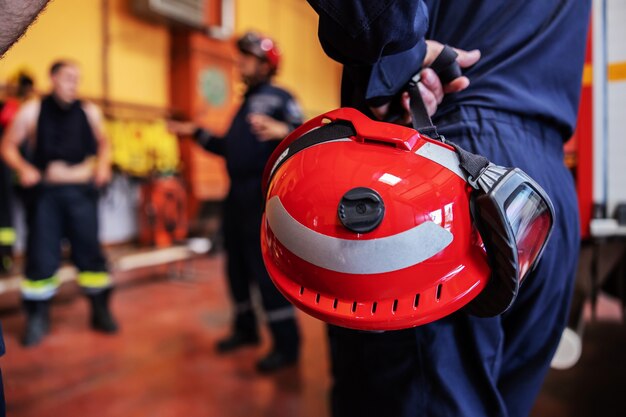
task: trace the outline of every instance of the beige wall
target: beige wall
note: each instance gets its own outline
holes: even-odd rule
[[[0,82],[3,82],[21,68],[26,69],[35,76],[36,85],[38,89],[47,90],[49,86],[47,72],[50,65],[54,60],[61,58],[69,58],[80,62],[83,72],[82,90],[85,95],[94,96],[101,96],[102,92],[101,41],[101,12],[98,1],[90,0],[57,0],[50,3],[46,10],[31,27],[23,38],[18,41],[5,55],[0,62]]]

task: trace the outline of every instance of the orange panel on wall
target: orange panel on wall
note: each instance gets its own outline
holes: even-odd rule
[[[238,98],[233,89],[237,75],[235,64],[235,52],[232,43],[209,38],[200,33],[188,32],[174,32],[172,38],[172,71],[171,94],[172,108],[186,118],[194,121],[217,135],[225,134],[238,104]],[[182,141],[181,152],[184,165],[183,171],[191,190],[192,197],[197,201],[224,199],[228,189],[228,179],[223,158],[206,153],[192,141]]]

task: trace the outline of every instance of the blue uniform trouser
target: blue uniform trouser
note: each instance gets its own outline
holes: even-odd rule
[[[333,377],[332,404],[333,416],[453,417],[517,417],[528,416],[539,391],[566,322],[579,250],[579,228],[576,196],[572,176],[563,163],[563,137],[546,123],[494,110],[463,106],[455,112],[435,121],[444,137],[470,151],[484,155],[496,164],[521,167],[546,190],[555,206],[555,228],[538,267],[524,282],[514,306],[503,315],[491,318],[478,318],[459,312],[433,323],[408,330],[380,333],[369,333],[329,327]]]
[[[261,179],[254,177],[245,179],[232,179],[230,192],[225,204],[223,228],[227,255],[227,270],[229,289],[235,305],[234,330],[246,333],[256,333],[257,324],[250,293],[251,285],[257,285],[261,296],[263,308],[273,340],[274,348],[288,355],[297,355],[299,347],[299,334],[295,319],[294,308],[274,286],[263,262],[260,241],[260,236],[262,213],[262,202]]]
[[[62,248],[62,241],[65,237],[71,245],[71,260],[79,270],[78,283],[86,293],[96,293],[110,287],[111,283],[98,237],[98,192],[91,184],[79,185],[41,185],[34,189],[28,190],[25,199],[28,233],[26,253],[25,279],[22,284],[22,295],[25,300],[46,300],[53,296],[59,285],[59,280],[56,274],[61,262]]]

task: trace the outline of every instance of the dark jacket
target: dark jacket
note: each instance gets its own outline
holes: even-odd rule
[[[465,73],[471,80],[470,88],[458,93],[447,95],[439,108],[437,115],[443,115],[459,105],[474,105],[508,111],[533,118],[546,120],[562,132],[564,139],[569,138],[574,128],[580,95],[585,41],[589,19],[590,0],[382,0],[378,1],[358,0],[307,0],[320,15],[319,37],[323,47],[329,56],[346,65],[344,75],[352,83],[357,84],[351,92],[358,91],[362,100],[372,100],[376,104],[376,98],[393,96],[420,68],[425,52],[424,39],[431,39],[466,50],[481,49],[482,59]],[[357,105],[354,95],[352,106]]]

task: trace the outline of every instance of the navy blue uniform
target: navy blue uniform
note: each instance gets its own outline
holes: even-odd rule
[[[86,293],[94,294],[109,288],[111,284],[105,261],[98,238],[98,193],[92,184],[69,184],[57,185],[43,182],[31,189],[25,190],[24,195],[28,233],[26,255],[25,279],[22,283],[22,295],[25,300],[48,300],[54,295],[59,285],[59,280],[56,273],[61,261],[61,245],[64,238],[68,239],[71,245],[72,261],[79,270],[78,283]],[[97,143],[80,101],[75,101],[67,107],[61,107],[51,95],[42,99],[32,158],[32,164],[43,173],[51,161],[63,161],[71,165],[82,162],[87,158],[95,156],[97,152]]]
[[[256,334],[256,320],[250,297],[250,284],[257,283],[261,293],[264,310],[271,330],[275,348],[288,355],[297,355],[299,336],[292,307],[273,285],[263,263],[260,244],[260,236],[263,199],[261,185],[261,178],[266,163],[279,141],[260,141],[252,132],[246,117],[254,113],[267,115],[279,121],[285,122],[295,129],[302,122],[299,108],[291,95],[284,90],[266,83],[249,88],[245,95],[244,101],[236,114],[226,135],[222,138],[213,137],[205,131],[198,131],[195,136],[204,148],[225,158],[231,185],[224,207],[223,227],[227,254],[227,271],[231,295],[235,303],[235,330],[248,334]]]
[[[467,50],[481,49],[482,59],[465,73],[472,82],[467,90],[446,96],[433,120],[446,138],[501,165],[521,167],[549,193],[556,210],[555,229],[537,269],[525,281],[513,308],[499,317],[481,319],[459,312],[433,323],[413,329],[378,334],[352,331],[335,327],[329,328],[334,382],[331,402],[334,416],[528,416],[566,323],[579,246],[579,230],[575,190],[570,174],[563,163],[562,144],[573,132],[579,100],[590,1],[525,0],[513,1],[340,1],[308,0],[320,15],[320,41],[329,55],[345,64],[342,103],[367,111],[367,104],[381,104],[399,91],[411,75],[419,71],[424,54],[424,37]]]

